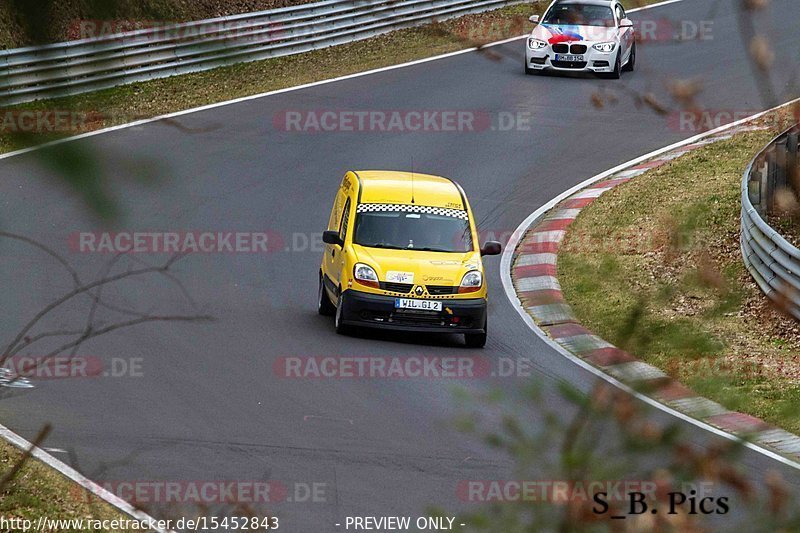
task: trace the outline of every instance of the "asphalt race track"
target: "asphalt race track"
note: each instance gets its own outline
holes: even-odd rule
[[[465,356],[461,339],[364,333],[350,337],[336,335],[331,320],[316,314],[317,273],[322,252],[311,241],[324,230],[338,181],[347,169],[409,169],[452,177],[464,186],[483,232],[509,233],[532,211],[571,186],[610,167],[697,133],[676,127],[677,121],[636,104],[632,93],[650,91],[672,106],[665,86],[671,79],[699,79],[703,87],[697,102],[708,110],[755,111],[769,107],[753,78],[745,47],[739,39],[733,0],[688,0],[632,14],[632,18],[714,21],[709,39],[639,45],[637,70],[618,81],[576,77],[526,76],[522,73],[523,39],[492,48],[502,59],[471,53],[247,101],[85,139],[66,145],[91,152],[123,210],[123,217],[111,231],[267,231],[280,246],[269,253],[201,253],[181,259],[175,272],[200,311],[217,317],[215,323],[153,323],[122,331],[88,342],[79,354],[104,359],[141,360],[141,376],[36,380],[36,390],[0,401],[0,421],[30,439],[45,422],[54,424],[47,446],[70,452],[53,454],[95,479],[108,482],[158,480],[277,480],[290,487],[295,483],[325,483],[325,502],[276,504],[272,507],[287,531],[335,531],[346,515],[419,514],[431,504],[454,510],[468,508],[455,494],[459,480],[512,478],[512,462],[451,427],[459,408],[451,379],[288,379],[275,375],[273,363],[282,356]],[[71,251],[70,235],[104,229],[34,152],[0,161],[1,229],[34,237],[68,257],[87,278],[98,274],[110,255]],[[518,114],[530,118],[530,127],[440,132],[282,132],[275,124],[287,110],[473,110],[493,118]],[[561,379],[589,391],[595,378],[547,347],[526,327],[502,290],[498,258],[489,258],[490,336],[483,354],[493,359],[525,357],[546,389],[542,402],[521,415],[532,422],[545,411],[569,412],[569,405],[551,386]],[[0,324],[0,339],[8,339],[40,308],[72,285],[56,263],[20,244],[0,240],[0,299],[8,310]],[[779,102],[798,96],[799,31],[794,0],[774,0],[770,16],[757,22],[777,54],[771,84]],[[126,281],[107,295],[138,309],[194,312],[174,285],[149,277]],[[741,468],[755,477],[772,467],[800,489],[800,472],[748,450],[741,458]],[[491,378],[458,382],[467,389],[510,388],[522,379]],[[708,446],[719,438],[686,424],[687,436],[698,446]],[[591,102],[592,93],[604,89],[617,95],[617,102],[598,109]],[[77,307],[65,309],[50,325],[64,325]],[[152,263],[164,260],[164,255],[138,254],[134,259]],[[139,177],[156,172],[155,181],[143,182]],[[671,421],[654,411],[654,420]]]

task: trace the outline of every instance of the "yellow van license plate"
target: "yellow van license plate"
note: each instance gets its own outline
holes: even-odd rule
[[[400,309],[408,309],[432,311],[442,311],[442,301],[423,300],[396,298],[395,301],[395,308]]]

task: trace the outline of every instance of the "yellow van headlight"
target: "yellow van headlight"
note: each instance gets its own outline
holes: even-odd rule
[[[375,288],[380,288],[380,284],[376,273],[374,269],[368,265],[361,263],[356,263],[354,267],[354,277],[359,284]]]
[[[473,270],[466,273],[463,277],[458,290],[459,293],[469,293],[478,291],[482,286],[482,279],[483,277],[481,272],[477,270]]]

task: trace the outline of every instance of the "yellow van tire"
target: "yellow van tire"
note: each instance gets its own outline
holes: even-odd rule
[[[333,316],[336,310],[335,306],[331,303],[326,290],[325,291],[324,285],[323,276],[320,271],[319,278],[318,311],[320,315],[327,316]]]
[[[487,334],[488,330],[485,323],[484,326],[484,333],[470,333],[464,334],[465,342],[466,346],[470,348],[482,348],[485,346],[487,339]]]

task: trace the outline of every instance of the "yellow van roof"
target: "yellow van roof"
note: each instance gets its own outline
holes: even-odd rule
[[[354,171],[360,179],[361,187],[360,203],[412,204],[412,183],[413,185],[413,203],[417,205],[458,209],[466,209],[458,187],[451,180],[442,177],[425,174],[397,171]]]

